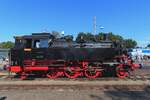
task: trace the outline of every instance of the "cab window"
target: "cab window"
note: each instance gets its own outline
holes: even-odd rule
[[[33,43],[33,48],[48,48],[48,39],[41,39],[37,40],[34,40]]]
[[[33,47],[34,48],[40,48],[40,40],[34,40]]]
[[[40,47],[43,48],[48,48],[48,39],[40,39]]]
[[[25,47],[27,48],[31,48],[32,46],[32,39],[27,39],[25,42]]]

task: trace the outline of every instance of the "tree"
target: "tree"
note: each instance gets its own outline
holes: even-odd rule
[[[137,46],[137,42],[135,40],[129,39],[125,39],[123,44],[125,44],[123,45],[127,48],[135,48]]]
[[[82,39],[86,41],[90,41],[94,42],[95,40],[95,36],[90,33],[80,32],[77,37],[76,40],[78,42]]]
[[[94,35],[90,33],[86,33],[86,40],[89,41],[93,41],[91,42],[95,41],[95,36]]]
[[[89,33],[80,32],[77,37],[76,40],[77,42],[81,40],[81,38],[86,41],[98,42],[104,40],[105,38],[105,34],[109,35],[108,36],[108,40],[119,42],[125,46],[127,48],[133,48],[137,46],[137,42],[135,40],[131,39],[125,39],[121,36],[119,35],[115,35],[115,34],[111,32],[107,33],[102,33],[102,32],[96,35],[91,35],[93,34]]]
[[[102,33],[99,33],[99,39],[102,40],[104,39],[104,33],[100,32]]]
[[[81,38],[85,39],[86,38],[86,34],[83,32],[79,32],[77,36],[76,40],[78,43],[81,39]]]
[[[109,32],[108,35],[109,35],[109,39],[112,41],[123,41],[123,37],[119,35],[116,35],[111,32]]]
[[[14,43],[10,41],[6,41],[8,42],[4,42],[0,43],[0,48],[10,48],[14,46]]]

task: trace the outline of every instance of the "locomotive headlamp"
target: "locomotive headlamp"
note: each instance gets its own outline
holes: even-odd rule
[[[24,51],[27,51],[29,52],[33,49],[29,48],[25,48]]]

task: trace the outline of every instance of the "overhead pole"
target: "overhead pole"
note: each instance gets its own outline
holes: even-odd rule
[[[93,21],[93,34],[96,35],[96,16],[94,16]]]
[[[97,38],[96,40],[96,31],[97,33],[96,29],[96,25],[97,27],[96,22],[96,16],[94,16],[93,21],[93,34],[96,42]]]

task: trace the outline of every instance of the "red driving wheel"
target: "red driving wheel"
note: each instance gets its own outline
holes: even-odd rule
[[[90,68],[87,68],[85,71],[85,76],[88,78],[98,78],[96,77],[102,76],[102,71],[98,70],[100,69],[95,69],[98,67],[90,66]]]
[[[65,73],[65,75],[69,78],[77,78],[80,74],[80,67],[70,66],[71,67],[67,67]]]
[[[48,71],[47,76],[49,78],[58,78],[59,76],[59,72],[57,70],[53,69],[53,70]]]
[[[116,75],[120,78],[124,78],[128,76],[128,73],[124,68],[123,64],[121,64],[117,66],[116,69]]]

